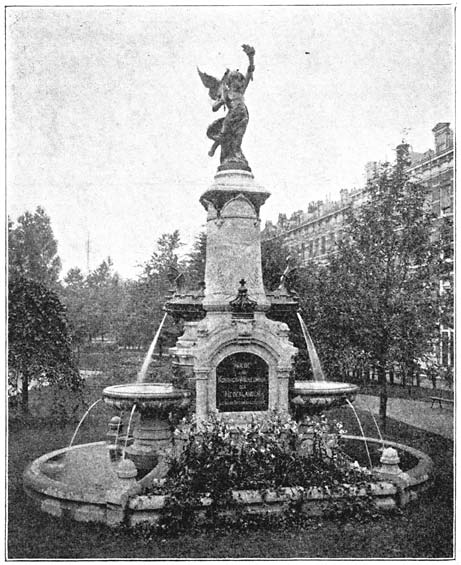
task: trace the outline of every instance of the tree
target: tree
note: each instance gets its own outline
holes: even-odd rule
[[[87,315],[87,321],[90,338],[99,337],[104,340],[107,335],[115,336],[120,322],[124,292],[118,274],[113,272],[113,264],[111,258],[107,257],[95,270],[89,273],[86,280],[86,284],[88,297],[87,303],[89,308]]]
[[[8,338],[9,386],[15,394],[20,392],[23,412],[28,412],[29,392],[30,384],[58,384],[75,390],[79,388],[82,382],[73,360],[70,336],[64,308],[57,295],[42,284],[17,275],[10,282],[8,292]]]
[[[276,238],[273,239],[262,241],[261,246],[262,273],[264,286],[269,290],[275,289],[280,283],[281,276],[287,265],[287,258],[291,255],[289,249]]]
[[[79,268],[75,267],[70,269],[64,279],[64,283],[60,292],[61,299],[66,307],[73,344],[78,348],[88,340],[90,335],[89,322],[89,312],[90,306],[89,293],[85,278],[82,272]]]
[[[178,251],[181,245],[179,231],[175,229],[174,233],[167,233],[162,235],[157,242],[157,246],[150,258],[143,266],[143,270],[138,280],[129,285],[125,314],[125,318],[120,331],[120,342],[130,345],[137,344],[147,346],[153,338],[164,314],[163,309],[167,294],[171,287],[169,280],[172,270],[179,272],[181,265],[178,256]]]
[[[329,266],[310,261],[308,264],[298,269],[296,284],[296,290],[298,294],[301,313],[317,350],[327,379],[337,380],[340,375],[343,379],[352,370],[357,369],[356,362],[362,357],[356,347],[351,341],[345,324],[345,320],[338,307],[338,282],[330,270]]]
[[[179,268],[179,260],[177,252],[182,245],[180,237],[179,229],[173,232],[164,234],[158,239],[156,249],[152,254],[150,259],[144,264],[141,279],[158,280],[160,285],[165,283],[170,268]]]
[[[263,282],[267,291],[273,291],[280,287],[282,275],[288,267],[290,270],[285,281],[285,287],[289,290],[295,291],[299,295],[300,305],[305,301],[311,303],[315,298],[316,293],[312,294],[313,288],[307,283],[307,279],[300,278],[300,272],[311,273],[299,265],[297,256],[291,253],[289,249],[277,238],[265,240],[261,242],[261,255]],[[294,363],[294,377],[302,380],[312,378],[311,365],[305,341],[296,311],[282,313],[284,315],[269,314],[272,318],[287,324],[290,330],[290,339],[299,350]]]
[[[195,239],[193,247],[186,260],[186,271],[189,285],[192,287],[197,286],[204,281],[205,277],[206,251],[206,233],[201,231]]]
[[[9,277],[19,275],[40,283],[49,288],[56,288],[61,267],[61,262],[57,252],[57,242],[53,234],[50,219],[40,205],[33,214],[27,211],[18,218],[16,226],[9,218],[8,225],[8,253]]]
[[[330,320],[342,337],[346,336],[350,345],[365,354],[377,367],[380,390],[380,415],[385,428],[387,404],[387,385],[386,374],[396,360],[409,372],[424,352],[430,350],[438,329],[439,314],[438,295],[440,260],[440,244],[431,237],[434,217],[426,208],[426,189],[420,184],[411,180],[406,170],[404,145],[399,147],[396,165],[386,164],[366,188],[366,201],[351,216],[345,231],[345,236],[329,266],[329,276],[336,287],[334,294],[336,313]]]
[[[113,270],[112,260],[108,257],[94,270],[85,277],[79,268],[70,269],[64,279],[60,294],[67,309],[74,344],[79,346],[94,338],[118,337],[121,331],[120,326],[124,324],[124,319],[126,306],[127,286]]]

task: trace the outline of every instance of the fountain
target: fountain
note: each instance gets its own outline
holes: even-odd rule
[[[298,311],[297,316],[300,323],[312,369],[314,379],[311,381],[296,381],[290,391],[290,397],[293,407],[295,415],[298,419],[302,419],[306,415],[312,415],[323,411],[330,408],[339,406],[354,399],[358,391],[358,386],[348,383],[327,381],[324,374],[316,349],[304,321]]]
[[[130,384],[109,386],[103,390],[103,398],[105,403],[119,410],[132,410],[128,428],[129,432],[131,420],[135,410],[140,413],[140,420],[134,430],[133,436],[134,442],[124,448],[124,456],[132,460],[138,470],[149,471],[155,468],[167,454],[172,441],[172,435],[171,426],[168,420],[168,415],[172,412],[178,413],[187,409],[189,405],[190,392],[186,390],[180,390],[167,383],[152,383],[139,382]]]
[[[144,381],[147,367],[161,328],[157,332],[137,382],[106,387],[101,395],[104,402],[118,412],[130,412],[130,418],[124,439],[120,435],[122,424],[119,416],[110,420],[108,440],[84,445],[74,445],[46,454],[31,463],[25,472],[24,485],[27,493],[37,501],[41,509],[56,516],[71,515],[75,520],[134,525],[143,521],[157,522],[165,503],[165,494],[144,496],[144,489],[160,483],[168,470],[168,455],[181,447],[173,439],[170,421],[173,414],[178,418],[189,409],[193,409],[198,425],[213,417],[236,426],[275,413],[300,421],[300,434],[307,440],[310,432],[302,427],[306,417],[353,400],[359,389],[355,385],[325,380],[314,346],[303,320],[299,318],[314,370],[315,381],[297,381],[290,388],[289,379],[297,349],[291,343],[287,324],[276,319],[298,312],[297,296],[286,288],[284,276],[277,291],[266,292],[261,277],[260,208],[271,194],[256,182],[240,147],[249,117],[243,95],[254,75],[254,48],[243,45],[250,62],[247,73],[227,72],[220,81],[198,71],[213,100],[213,108],[227,107],[229,114],[209,126],[207,134],[214,141],[210,156],[221,146],[221,159],[213,183],[199,198],[207,213],[207,244],[205,282],[199,291],[187,291],[180,285],[165,306],[166,313],[184,320],[184,332],[170,352],[176,369],[190,385],[180,389],[169,383],[151,383]],[[416,463],[405,473],[399,472],[398,457],[394,452],[384,452],[380,468],[373,470],[375,477],[370,488],[378,506],[389,508],[406,504],[429,479],[432,463],[426,455],[416,450],[379,439],[345,436],[347,440],[382,446],[410,453]],[[259,492],[235,491],[233,501],[256,509],[263,504],[272,504],[276,512],[302,496],[303,507],[313,513],[321,513],[324,494],[314,487],[307,493],[294,487],[268,494],[263,501]]]

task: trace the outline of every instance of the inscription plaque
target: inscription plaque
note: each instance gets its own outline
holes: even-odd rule
[[[261,411],[268,410],[268,380],[269,368],[266,362],[260,357],[251,353],[242,352],[229,355],[216,368],[216,409],[221,412],[242,411]]]

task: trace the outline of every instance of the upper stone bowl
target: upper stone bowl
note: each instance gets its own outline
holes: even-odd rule
[[[349,400],[350,402],[354,400],[359,389],[357,385],[348,383],[327,381],[296,381],[290,391],[290,402],[296,419],[301,419],[306,415],[312,415],[344,404]]]
[[[184,408],[188,406],[190,401],[191,392],[187,390],[177,389],[170,383],[130,383],[119,385],[109,386],[104,389],[102,394],[104,402],[121,410],[131,410],[135,403],[139,412],[152,414],[170,411],[175,408]]]

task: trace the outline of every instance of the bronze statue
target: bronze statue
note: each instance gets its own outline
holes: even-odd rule
[[[249,119],[248,111],[244,101],[244,94],[249,83],[253,78],[255,49],[245,43],[242,47],[249,60],[248,70],[245,76],[238,71],[231,71],[227,70],[220,81],[213,77],[197,69],[204,86],[208,88],[210,97],[214,100],[212,108],[215,112],[224,105],[229,110],[225,117],[214,121],[207,129],[207,136],[214,141],[208,155],[213,156],[218,146],[221,145],[221,153],[219,170],[232,169],[238,169],[251,170],[246,159],[241,150],[241,144]]]

